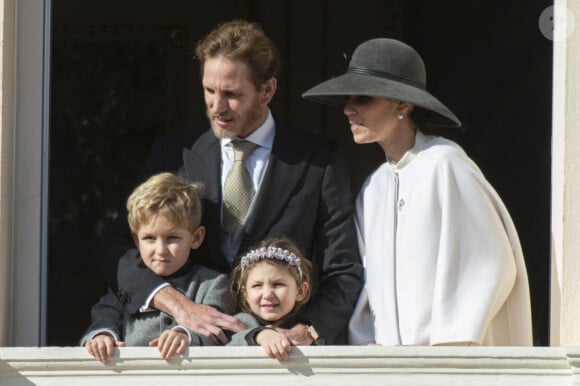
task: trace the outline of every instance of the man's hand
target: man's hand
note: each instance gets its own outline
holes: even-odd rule
[[[210,338],[214,344],[225,344],[228,340],[223,330],[238,332],[247,329],[247,326],[238,319],[230,315],[225,314],[210,306],[196,303],[191,300],[171,286],[166,286],[159,291],[154,297],[151,303],[153,308],[163,311],[172,316],[176,319],[177,324],[185,326],[199,334]]]
[[[113,356],[114,351],[114,347],[125,347],[125,342],[118,342],[111,336],[107,334],[99,334],[92,338],[91,340],[87,342],[85,346],[88,352],[93,356],[100,362],[104,364]]]
[[[291,329],[276,328],[276,330],[282,333],[291,341],[294,346],[308,346],[313,344],[314,342],[310,335],[309,336],[306,325],[299,323],[290,328]]]

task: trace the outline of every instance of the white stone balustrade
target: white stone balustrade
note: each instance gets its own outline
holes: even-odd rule
[[[290,360],[282,362],[268,358],[260,347],[193,347],[184,355],[168,361],[160,360],[155,348],[118,348],[114,357],[106,366],[98,363],[81,347],[48,347],[42,348],[20,347],[0,348],[0,385],[13,386],[48,385],[173,385],[249,385],[253,386],[282,385],[354,385],[441,386],[458,385],[462,386],[505,385],[545,386],[580,385],[580,347],[394,347],[325,346],[293,348]]]

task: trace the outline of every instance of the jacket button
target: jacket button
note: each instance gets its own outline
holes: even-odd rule
[[[125,304],[129,303],[129,295],[125,293],[118,291],[117,292],[117,296],[121,302]]]
[[[404,199],[400,199],[398,203],[398,209],[401,210],[404,208],[405,204],[405,203]]]

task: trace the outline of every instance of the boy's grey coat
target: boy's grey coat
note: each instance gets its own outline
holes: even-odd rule
[[[129,346],[147,346],[150,341],[159,337],[164,330],[171,329],[177,325],[174,319],[166,313],[159,311],[131,314],[127,310],[124,302],[110,289],[91,310],[92,322],[81,340],[81,345],[84,345],[95,331],[104,328],[112,330]],[[189,271],[178,277],[167,279],[173,286],[184,293],[196,303],[210,305],[225,313],[233,314],[236,308],[235,301],[229,292],[229,281],[226,275],[199,265],[194,265]],[[214,345],[209,338],[194,333],[190,330],[192,337],[191,345],[196,346]]]

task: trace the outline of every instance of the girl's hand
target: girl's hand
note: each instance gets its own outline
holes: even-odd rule
[[[107,360],[113,356],[114,351],[114,347],[125,347],[125,342],[118,342],[111,336],[107,334],[101,334],[94,337],[89,341],[87,342],[85,346],[88,352],[97,359],[100,363],[106,364]]]
[[[268,356],[274,359],[283,360],[287,360],[289,357],[288,352],[291,350],[292,344],[291,342],[284,334],[272,329],[266,328],[258,333],[255,337],[255,341],[264,348]]]
[[[189,342],[189,338],[187,334],[178,330],[165,330],[160,337],[149,342],[149,346],[152,347],[158,346],[158,350],[161,354],[161,359],[165,360],[171,358],[175,354],[182,354],[188,346]]]

